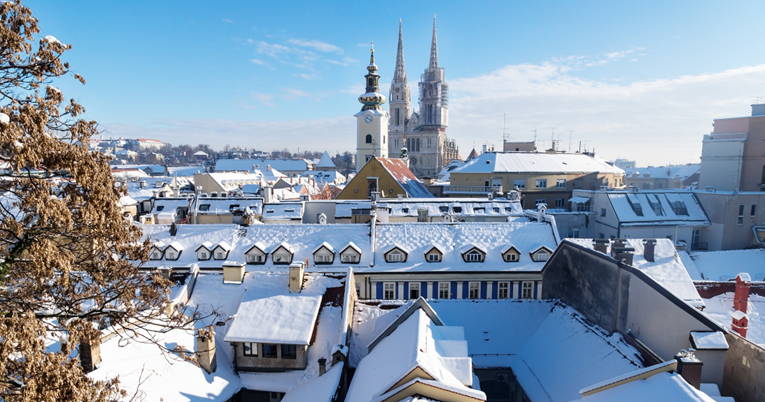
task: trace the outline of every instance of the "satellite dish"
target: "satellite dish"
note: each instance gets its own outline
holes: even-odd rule
[[[320,213],[317,218],[317,222],[322,225],[328,224],[327,223],[327,218],[325,214],[324,213]]]

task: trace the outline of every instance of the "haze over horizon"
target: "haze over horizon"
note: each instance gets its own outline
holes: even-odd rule
[[[765,94],[765,59],[753,48],[765,2],[741,2],[734,6],[711,2],[643,2],[639,4],[616,4],[604,1],[533,4],[498,2],[433,4],[422,2],[357,3],[235,2],[213,5],[201,2],[123,3],[84,1],[75,4],[34,0],[27,2],[41,22],[41,36],[52,35],[74,47],[63,58],[89,82],[83,87],[70,78],[53,83],[88,109],[87,117],[100,121],[107,137],[154,138],[177,145],[205,143],[220,151],[226,143],[269,151],[281,148],[338,152],[355,151],[355,115],[359,110],[371,40],[383,83],[380,91],[386,96],[394,69],[399,18],[403,20],[404,51],[413,104],[417,107],[417,82],[428,61],[433,14],[437,14],[439,59],[450,87],[448,136],[457,140],[463,157],[488,141],[501,149],[503,130],[515,141],[533,141],[535,128],[542,147],[549,147],[553,132],[564,150],[577,150],[581,140],[607,160],[621,157],[636,160],[639,166],[699,162],[702,136],[711,131],[714,118],[750,115],[750,105]]]

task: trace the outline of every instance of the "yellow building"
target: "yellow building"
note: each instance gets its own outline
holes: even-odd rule
[[[498,194],[517,188],[523,193],[522,204],[525,209],[533,209],[538,203],[545,203],[550,208],[567,209],[571,193],[575,189],[597,189],[602,187],[617,188],[624,186],[624,170],[608,164],[599,158],[585,154],[572,153],[531,153],[515,152],[509,153],[489,152],[476,157],[450,173],[450,185],[444,189],[444,194],[453,197],[484,197],[493,192]]]
[[[381,199],[402,197],[407,198],[432,198],[433,196],[408,168],[404,160],[391,158],[378,158],[373,156],[361,169],[357,174],[338,195],[335,199],[358,200],[371,199],[372,192],[379,191]]]

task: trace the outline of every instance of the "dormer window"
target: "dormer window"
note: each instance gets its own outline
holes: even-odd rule
[[[428,250],[425,254],[426,261],[430,263],[431,262],[441,262],[443,257],[443,253],[442,250],[435,246],[434,246]]]
[[[161,260],[163,255],[162,251],[158,249],[154,249],[151,254],[151,260]]]
[[[552,250],[544,246],[541,246],[535,250],[530,253],[533,261],[538,262],[544,262],[548,261],[548,260],[552,254]]]
[[[520,258],[520,253],[514,246],[510,245],[508,245],[503,248],[501,253],[502,257],[505,262],[518,262]]]
[[[201,204],[199,207],[199,211],[204,211],[202,212],[209,211],[210,207],[210,204]]]
[[[512,253],[510,254],[505,255],[505,261],[508,262],[517,262],[518,260],[518,256],[515,254]]]
[[[223,241],[216,245],[212,252],[213,256],[215,260],[227,260],[231,247],[227,242]]]
[[[288,244],[283,242],[272,252],[272,260],[274,264],[282,264],[286,265],[291,263],[294,255],[294,251],[292,247]]]
[[[266,248],[261,242],[256,243],[245,252],[246,260],[248,264],[265,264],[267,257],[268,253]]]
[[[324,242],[318,247],[314,250],[313,254],[314,258],[314,262],[317,264],[329,264],[333,263],[334,259],[334,249],[328,243]]]
[[[210,258],[209,255],[209,253],[205,251],[203,251],[199,253],[199,259],[204,260],[206,260]]]
[[[350,264],[354,264],[359,263],[361,255],[361,249],[352,242],[349,242],[347,246],[343,248],[340,254],[340,259],[342,263]]]
[[[466,262],[483,262],[485,258],[486,252],[478,247],[473,247],[462,253],[463,259]]]
[[[407,259],[407,253],[399,247],[395,247],[389,251],[385,254],[385,258],[386,262],[393,263],[405,262]]]
[[[454,206],[452,209],[453,213],[462,213],[462,207],[460,206]]]
[[[428,262],[439,262],[441,258],[440,257],[439,255],[435,254],[429,254],[428,257]]]

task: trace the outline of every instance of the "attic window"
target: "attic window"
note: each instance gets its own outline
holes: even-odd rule
[[[439,206],[439,211],[442,213],[448,212],[448,206]]]
[[[289,208],[291,209],[285,209],[284,212],[295,212],[295,209],[293,208]]]
[[[409,208],[405,208],[407,207],[403,208],[402,207],[402,211],[403,213],[407,213],[409,212]]]
[[[199,211],[209,211],[210,207],[210,204],[201,204],[199,207]]]
[[[534,261],[537,262],[545,262],[549,259],[550,255],[550,254],[545,251],[540,251],[534,254]]]
[[[402,252],[398,250],[395,250],[387,254],[387,262],[404,262],[406,258],[406,256]]]
[[[274,210],[272,209],[268,209],[270,210],[266,210],[266,213],[274,213]]]
[[[163,205],[161,205],[157,207],[156,210],[159,211],[163,211],[165,206]]]
[[[517,262],[518,260],[518,255],[514,253],[508,253],[504,256],[505,261],[508,262]]]
[[[201,253],[200,251],[199,257],[201,260],[205,260],[209,259],[208,253],[203,251]]]
[[[341,257],[341,261],[344,263],[358,263],[358,255],[352,254],[343,254]]]
[[[485,214],[485,208],[481,207],[479,208],[475,208],[474,207],[473,212],[478,214],[479,213],[483,214],[484,212]]]
[[[229,210],[231,211],[238,210],[240,209],[240,204],[232,204],[229,206]]]
[[[498,207],[493,207],[493,212],[498,213],[500,212],[500,208]]]
[[[454,206],[452,209],[454,213],[461,213],[462,211],[462,207],[460,206]]]
[[[465,260],[468,262],[483,262],[484,258],[484,255],[480,252],[476,250],[470,250],[465,256]]]

